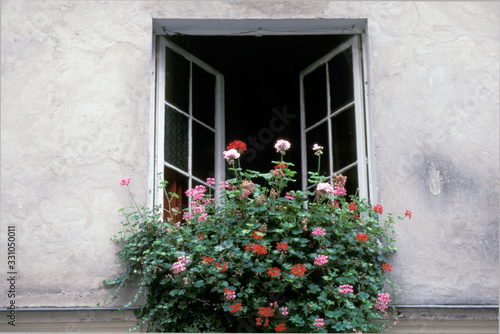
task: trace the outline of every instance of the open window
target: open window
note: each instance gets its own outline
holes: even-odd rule
[[[207,177],[213,177],[219,182],[230,176],[222,153],[229,142],[239,139],[247,143],[248,151],[241,157],[242,167],[262,171],[272,169],[271,161],[278,159],[273,146],[277,139],[286,139],[293,144],[285,159],[294,163],[299,176],[294,188],[307,188],[307,170],[317,170],[317,160],[312,151],[312,145],[316,143],[325,147],[320,172],[327,177],[339,172],[348,177],[347,191],[354,194],[359,187],[359,196],[373,199],[373,192],[368,188],[371,181],[369,146],[366,133],[367,123],[365,81],[360,33],[279,33],[263,34],[263,29],[250,33],[221,33],[222,22],[208,22],[207,29],[214,23],[213,34],[202,29],[203,25],[189,24],[188,20],[183,20],[178,27],[187,33],[174,33],[162,26],[164,33],[158,39],[156,54],[155,175],[160,171],[170,183],[170,190],[182,195],[187,189],[205,183]],[[189,201],[184,197],[176,206],[186,207]],[[161,203],[163,196],[157,192],[154,202]]]

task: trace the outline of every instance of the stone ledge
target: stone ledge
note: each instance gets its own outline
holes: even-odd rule
[[[84,309],[73,308],[55,310],[45,309],[41,310],[33,309],[24,309],[16,310],[16,327],[7,324],[7,313],[5,309],[0,311],[0,332],[126,332],[136,324],[136,319],[133,310],[116,310]],[[460,308],[404,307],[398,308],[399,323],[382,333],[427,333],[431,334],[438,333],[483,333],[499,333],[498,308]],[[395,320],[387,321],[386,322],[389,326]],[[145,331],[144,327],[139,331]]]

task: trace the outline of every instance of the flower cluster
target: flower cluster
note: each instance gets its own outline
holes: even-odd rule
[[[287,140],[278,140],[274,146],[281,159],[273,162],[265,173],[242,169],[240,158],[247,153],[247,145],[241,141],[234,141],[227,146],[224,157],[229,165],[226,175],[233,177],[225,181],[209,178],[183,193],[165,193],[164,205],[153,209],[140,207],[132,214],[125,214],[124,230],[132,231],[115,239],[123,248],[119,254],[130,269],[124,276],[112,282],[123,287],[128,277],[140,276],[139,294],[146,294],[146,304],[141,310],[140,316],[151,332],[217,332],[223,329],[237,329],[242,318],[253,319],[250,331],[280,332],[294,328],[301,332],[347,332],[357,328],[367,332],[376,332],[384,327],[371,322],[377,318],[387,317],[390,297],[384,290],[388,286],[395,292],[397,287],[391,280],[392,265],[387,264],[386,254],[395,251],[391,231],[396,216],[384,215],[382,205],[372,203],[346,191],[346,177],[342,175],[324,176],[317,172],[308,172],[308,189],[298,190],[293,188],[296,173],[291,162],[283,160],[291,145]],[[173,203],[182,203],[188,207],[183,210],[183,220],[164,219]],[[313,149],[320,165],[323,147],[315,143]],[[130,177],[120,180],[121,185],[130,185]],[[411,218],[412,212],[407,209],[403,217]],[[217,191],[211,192],[219,184]]]
[[[263,255],[267,254],[267,248],[265,245],[257,244],[246,244],[246,246],[245,250],[247,251],[251,251],[259,255]]]
[[[275,267],[273,268],[269,268],[267,272],[269,276],[274,277],[272,278],[281,276],[281,270],[279,268]]]
[[[312,233],[313,235],[318,236],[324,236],[326,235],[326,231],[325,229],[320,227],[316,227]]]
[[[349,293],[353,293],[353,286],[348,284],[343,284],[345,285],[340,285],[339,289],[340,293],[345,294]]]
[[[190,258],[185,256],[179,256],[178,259],[178,261],[173,264],[171,270],[176,274],[180,273],[186,270],[186,268],[185,266],[191,262]]]
[[[306,266],[303,264],[297,264],[297,265],[292,267],[291,269],[291,273],[295,276],[299,277],[304,275],[306,271]]]
[[[120,182],[120,186],[122,186],[130,184],[131,180],[131,177],[126,177],[122,178]]]
[[[286,252],[288,247],[288,243],[286,242],[278,242],[276,246],[277,251],[278,250],[281,250],[282,252]]]
[[[242,310],[242,306],[241,308],[242,303],[238,303],[234,305],[229,305],[230,311],[230,313],[234,313],[238,312]]]
[[[314,326],[323,327],[324,327],[325,323],[324,325],[324,319],[322,318],[316,318],[314,324]]]
[[[227,300],[231,300],[236,298],[236,297],[235,293],[233,289],[225,288],[224,294],[226,299]]]
[[[364,242],[368,241],[369,237],[367,234],[363,233],[358,233],[356,237],[356,240]]]
[[[376,303],[375,307],[382,311],[385,311],[388,307],[388,303],[392,300],[388,297],[390,297],[388,293],[379,293],[378,295],[378,299]]]
[[[318,266],[322,266],[324,264],[328,263],[328,256],[324,255],[318,255],[315,259],[314,264]]]

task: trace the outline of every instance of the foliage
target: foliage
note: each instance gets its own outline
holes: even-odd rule
[[[124,275],[104,283],[108,285],[118,285],[115,295],[124,284],[136,277],[140,278],[140,288],[132,303],[144,296],[145,302],[138,314],[151,332],[269,332],[274,331],[313,332],[375,332],[382,329],[370,320],[385,317],[390,295],[383,292],[387,283],[396,291],[396,286],[387,275],[392,266],[386,263],[385,255],[396,250],[393,237],[394,217],[390,214],[381,222],[382,206],[373,206],[364,199],[344,193],[345,176],[337,175],[330,181],[315,172],[309,172],[309,181],[315,191],[285,191],[294,180],[293,164],[282,160],[288,147],[282,142],[275,147],[281,154],[281,160],[273,162],[277,167],[267,173],[240,169],[238,157],[246,147],[232,143],[224,154],[236,176],[221,185],[221,196],[215,201],[213,197],[214,179],[207,181],[208,188],[201,185],[187,191],[191,201],[190,208],[184,212],[182,223],[176,223],[176,211],[170,207],[170,202],[177,194],[165,192],[167,196],[165,220],[158,205],[152,209],[136,206],[131,213],[122,212],[126,219],[123,223],[125,231],[114,239],[122,245],[119,255],[127,269]],[[321,157],[321,147],[315,145],[316,154]],[[159,187],[165,188],[166,182]]]

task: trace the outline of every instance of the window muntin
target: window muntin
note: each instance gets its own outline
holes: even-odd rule
[[[361,58],[358,37],[354,36],[347,41],[304,69],[300,74],[301,91],[302,157],[302,163],[307,166],[310,171],[318,159],[311,153],[312,145],[316,143],[324,147],[320,173],[331,178],[335,174],[342,174],[348,177],[347,191],[353,195],[359,187],[359,196],[368,198],[367,158],[366,151],[364,117],[364,105],[362,93]],[[307,184],[307,170],[302,169],[302,188],[306,189],[312,186]]]

